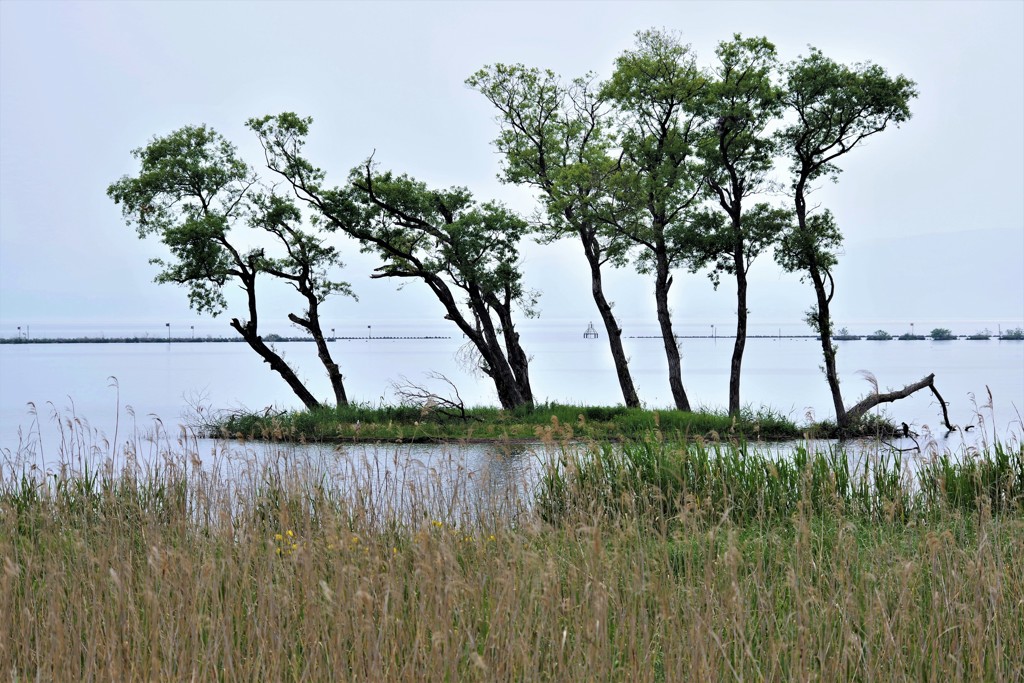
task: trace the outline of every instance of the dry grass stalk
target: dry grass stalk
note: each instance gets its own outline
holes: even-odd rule
[[[350,489],[296,463],[227,480],[183,464],[142,473],[127,469],[91,479],[80,474],[25,481],[9,473],[0,487],[0,671],[14,680],[591,680],[654,681],[709,680],[1021,680],[1024,675],[1024,518],[1019,511],[963,513],[952,510],[915,524],[864,523],[837,509],[824,515],[801,507],[788,521],[739,523],[704,518],[698,507],[659,527],[637,513],[608,518],[583,507],[568,511],[559,526],[544,524],[510,500],[485,498],[481,489],[428,478],[355,483]]]

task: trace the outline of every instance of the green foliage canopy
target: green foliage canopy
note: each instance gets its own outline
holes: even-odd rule
[[[139,237],[157,236],[169,250],[172,258],[151,260],[162,269],[156,277],[157,283],[175,283],[188,288],[190,305],[198,312],[217,316],[228,306],[222,288],[230,279],[238,279],[245,289],[254,288],[257,274],[265,273],[284,280],[300,291],[307,290],[320,302],[335,293],[352,295],[349,284],[332,278],[329,271],[342,266],[338,250],[324,243],[319,235],[301,228],[302,217],[294,202],[263,187],[250,167],[238,157],[236,147],[210,128],[204,125],[184,127],[131,152],[141,165],[137,176],[126,176],[108,186],[108,195],[120,206],[127,223],[136,228]],[[232,232],[239,224],[274,238],[282,253],[269,255],[254,234],[237,234]]]
[[[692,252],[688,227],[689,209],[697,205],[704,196],[703,166],[697,154],[699,144],[707,129],[708,115],[703,103],[708,94],[709,79],[698,66],[690,46],[680,42],[676,36],[660,31],[646,31],[637,33],[637,46],[616,58],[614,75],[602,86],[601,94],[615,109],[616,141],[621,151],[620,172],[614,176],[614,211],[606,213],[605,220],[625,242],[641,248],[636,264],[640,272],[655,272],[659,266],[671,268],[687,262]]]
[[[255,269],[259,257],[256,252],[241,252],[227,239],[233,223],[247,216],[247,201],[256,180],[248,166],[237,156],[236,148],[207,126],[187,126],[166,136],[154,138],[146,147],[136,149],[131,153],[140,163],[138,176],[126,176],[109,186],[107,193],[122,209],[126,222],[135,227],[140,238],[155,235],[170,249],[172,260],[152,259],[161,269],[155,280],[160,283],[176,283],[188,288],[190,304],[196,311],[218,315],[227,305],[221,289],[226,281]]]

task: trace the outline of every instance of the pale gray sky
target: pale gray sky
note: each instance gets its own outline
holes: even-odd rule
[[[848,242],[838,270],[834,314],[838,325],[867,333],[884,324],[899,332],[914,320],[922,331],[941,324],[962,333],[1024,322],[1024,2],[565,2],[372,2],[57,2],[0,0],[0,336],[13,336],[18,324],[40,334],[163,333],[163,322],[228,335],[227,320],[200,319],[189,311],[183,290],[154,284],[148,258],[162,254],[158,243],[140,243],[104,192],[108,183],[135,170],[129,151],[184,124],[208,123],[234,141],[255,165],[260,158],[254,139],[242,126],[247,117],[289,111],[315,117],[308,153],[338,182],[374,149],[381,165],[437,185],[466,185],[482,199],[497,198],[526,213],[534,207],[529,193],[497,183],[499,159],[490,143],[497,131],[489,103],[462,83],[477,68],[500,61],[550,68],[569,78],[590,71],[607,78],[615,56],[632,45],[634,31],[654,27],[677,30],[708,65],[716,43],[738,33],[767,36],[787,61],[814,45],[839,62],[871,61],[918,81],[913,120],[878,137],[844,161],[839,185],[825,187],[815,196],[835,213]],[[327,324],[340,330],[440,320],[440,309],[422,289],[367,279],[375,261],[348,247],[346,276],[362,300],[330,305]],[[585,268],[574,242],[526,249],[527,284],[540,291],[543,322],[596,319]],[[751,326],[755,333],[780,326],[799,332],[812,292],[764,256],[752,269]],[[727,283],[715,293],[702,275],[677,275],[673,291],[674,316],[683,334],[734,321],[734,298]],[[650,281],[633,273],[620,271],[607,285],[628,334],[652,330],[655,323]],[[268,331],[288,332],[281,308],[273,308]]]

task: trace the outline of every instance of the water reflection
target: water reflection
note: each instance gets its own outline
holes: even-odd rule
[[[337,500],[350,502],[354,509],[371,511],[381,524],[441,521],[446,524],[469,525],[496,518],[514,519],[530,510],[545,464],[558,462],[562,456],[588,455],[593,444],[540,442],[524,443],[346,443],[324,444],[204,439],[181,427],[173,433],[158,419],[116,430],[110,439],[73,413],[54,416],[56,437],[44,439],[42,430],[27,431],[16,449],[0,449],[0,478],[15,482],[24,474],[43,482],[54,476],[97,474],[114,479],[125,475],[140,478],[180,475],[208,490],[240,500],[255,498],[276,487],[312,485]],[[787,459],[800,449],[847,458],[854,472],[883,460],[897,465],[910,480],[924,464],[939,456],[970,458],[994,444],[998,433],[1008,435],[1000,441],[1011,450],[1021,448],[1021,422],[996,430],[980,419],[978,430],[934,433],[929,430],[892,440],[867,439],[842,442],[810,439],[788,442],[739,444],[742,453]],[[702,447],[724,451],[736,446],[726,443],[705,442]]]
[[[73,414],[55,417],[55,434],[37,429],[24,433],[16,449],[0,449],[0,478],[15,482],[24,474],[43,482],[61,476],[134,477],[141,480],[180,475],[206,488],[256,496],[276,487],[313,485],[328,494],[361,504],[357,508],[375,510],[382,519],[407,522],[444,519],[445,523],[476,521],[492,516],[515,517],[528,508],[543,462],[549,458],[549,447],[541,443],[448,443],[436,444],[362,443],[317,444],[199,438],[185,427],[173,434],[156,418],[148,426],[133,425],[128,435],[118,431],[112,439]]]

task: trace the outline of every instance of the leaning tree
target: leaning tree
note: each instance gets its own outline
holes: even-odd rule
[[[782,238],[776,257],[785,270],[799,273],[813,285],[816,303],[808,313],[808,322],[819,335],[824,358],[824,371],[832,395],[838,427],[848,428],[875,405],[905,397],[925,387],[935,390],[933,374],[898,391],[883,393],[876,391],[849,409],[844,406],[836,364],[836,348],[833,343],[830,307],[835,291],[834,270],[843,237],[830,210],[812,211],[808,203],[808,195],[816,181],[826,177],[835,180],[839,171],[837,161],[872,136],[910,119],[909,101],[917,95],[914,82],[902,75],[890,77],[882,67],[872,64],[840,65],[812,48],[809,54],[786,66],[784,103],[791,120],[779,133],[779,143],[790,163],[795,221]]]
[[[538,224],[535,238],[544,243],[568,237],[575,238],[581,246],[590,271],[592,296],[605,329],[623,400],[627,407],[639,407],[640,403],[622,343],[622,332],[604,288],[603,271],[614,251],[610,248],[617,237],[604,230],[597,216],[598,207],[607,200],[612,177],[619,169],[609,130],[609,108],[593,86],[592,78],[579,78],[566,84],[552,72],[518,65],[497,64],[482,68],[466,82],[485,96],[498,112],[499,134],[494,143],[503,156],[501,180],[534,188],[539,191],[545,214]]]
[[[508,409],[533,403],[528,369],[529,361],[515,326],[515,310],[533,314],[536,294],[524,287],[519,260],[519,244],[529,229],[526,222],[499,204],[477,202],[466,188],[434,189],[407,176],[378,171],[371,159],[351,171],[347,187],[326,187],[325,174],[302,155],[311,120],[289,113],[250,120],[249,125],[257,133],[264,148],[269,167],[283,177],[297,195],[315,211],[320,225],[341,231],[359,241],[365,251],[377,254],[382,262],[372,277],[422,280],[444,308],[448,319],[455,323],[477,351],[480,370],[493,380],[501,406]]]
[[[669,299],[673,270],[691,263],[694,254],[690,221],[704,198],[703,165],[697,153],[699,142],[706,133],[709,118],[702,105],[709,84],[706,74],[697,65],[691,49],[669,33],[657,31],[638,32],[636,47],[618,56],[612,77],[602,85],[601,94],[612,105],[615,124],[615,142],[620,151],[620,170],[614,176],[613,200],[605,204],[602,218],[606,227],[637,252],[635,263],[640,272],[654,275],[656,312],[668,366],[669,384],[676,409],[690,411],[691,407],[682,381],[680,345],[673,329]]]
[[[331,355],[320,324],[319,307],[328,297],[337,293],[352,295],[348,283],[333,279],[330,272],[342,265],[337,250],[323,243],[319,233],[302,228],[302,218],[294,202],[264,187],[230,142],[206,126],[187,126],[131,152],[139,162],[138,175],[124,177],[108,186],[107,194],[120,206],[127,224],[135,228],[140,238],[156,237],[169,249],[170,257],[151,261],[161,269],[155,282],[179,284],[187,289],[190,306],[196,311],[217,316],[229,306],[223,288],[229,284],[238,285],[246,297],[247,317],[232,317],[230,324],[253,350],[280,375],[307,408],[320,407],[320,403],[281,356],[261,338],[256,284],[268,278],[288,283],[304,300],[307,308],[300,314],[288,314],[291,321],[311,334],[329,378],[337,405],[348,403],[341,373]]]

